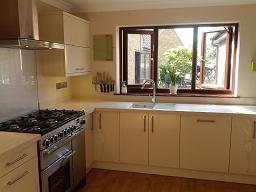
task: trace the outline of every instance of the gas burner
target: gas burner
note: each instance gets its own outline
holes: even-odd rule
[[[9,125],[9,129],[12,130],[16,130],[20,129],[19,125],[15,124],[11,124],[13,125]]]
[[[45,109],[47,110],[39,110],[26,115],[22,116],[3,122],[0,123],[0,130],[3,131],[12,131],[30,133],[37,133],[43,135],[54,130],[75,119],[84,115],[84,111],[64,110],[51,110]]]
[[[58,122],[56,119],[47,119],[46,122],[49,126],[50,125],[54,124]]]
[[[41,128],[37,126],[34,126],[29,129],[29,130],[35,132],[33,131],[39,132],[37,131],[41,131]]]
[[[26,120],[28,124],[33,125],[38,123],[37,119],[33,117],[30,117]]]

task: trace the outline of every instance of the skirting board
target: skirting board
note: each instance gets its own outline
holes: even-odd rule
[[[92,163],[92,168],[107,169],[109,170],[124,171],[142,173],[151,174],[180,177],[191,178],[207,180],[210,180],[221,181],[238,183],[249,184],[256,184],[256,176],[237,175],[233,174],[228,174],[211,172],[197,171],[181,169],[167,168],[154,167],[150,166],[136,165],[127,164],[119,163],[104,162],[98,161],[94,161],[93,165]]]

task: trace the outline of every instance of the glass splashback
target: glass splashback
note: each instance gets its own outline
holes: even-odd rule
[[[36,68],[35,51],[28,50],[8,49],[0,49],[0,122],[32,111],[38,108],[37,86],[36,75]]]

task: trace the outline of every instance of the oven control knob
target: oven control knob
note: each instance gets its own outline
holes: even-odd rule
[[[63,131],[62,131],[58,134],[60,138],[63,138]]]
[[[82,125],[86,124],[85,118],[84,120],[83,118],[80,122],[81,126]]]
[[[50,144],[53,144],[54,140],[54,138],[52,136],[50,139]]]
[[[77,126],[72,126],[72,131],[75,131],[77,128]]]
[[[50,145],[50,143],[49,139],[47,139],[43,142],[43,146],[49,147],[48,146]]]
[[[58,140],[58,136],[56,135],[54,135],[54,141],[56,142]]]
[[[67,134],[67,130],[65,129],[63,132],[65,137]]]
[[[68,134],[72,131],[70,130],[72,129],[68,128],[66,129]]]

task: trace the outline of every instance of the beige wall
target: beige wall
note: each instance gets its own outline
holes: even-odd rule
[[[72,92],[71,89],[71,79],[63,76],[48,76],[44,74],[43,75],[42,64],[37,58],[37,72],[38,90],[38,96],[40,108],[44,108],[50,104],[53,104],[57,102],[61,102],[67,100],[69,100],[71,97]],[[68,87],[66,88],[56,90],[56,83],[62,82],[66,82],[65,81],[68,83]]]
[[[134,11],[110,12],[86,13],[76,14],[90,21],[91,35],[98,34],[112,34],[114,38],[114,53],[116,48],[115,46],[116,28],[118,26],[141,25],[175,24],[221,22],[240,22],[240,54],[239,63],[238,86],[238,95],[242,98],[238,99],[209,99],[187,98],[175,98],[163,97],[158,99],[164,102],[181,102],[198,103],[202,102],[221,103],[228,103],[232,102],[239,103],[256,103],[256,90],[255,86],[256,78],[256,73],[250,73],[250,62],[253,57],[256,58],[256,37],[255,39],[256,24],[255,20],[256,16],[256,5],[243,6],[217,7],[168,9],[156,10]],[[91,76],[82,76],[80,77],[76,77],[71,80],[72,86],[73,97],[82,99],[119,100],[143,100],[147,97],[114,96],[111,94],[103,94],[95,92],[93,87],[91,84]],[[116,73],[116,61],[92,61],[93,75],[97,72],[108,71],[114,78]]]

